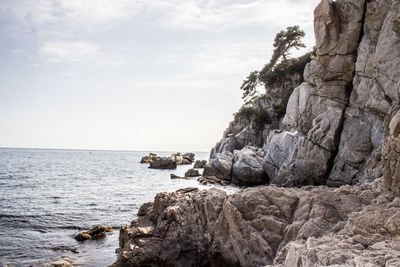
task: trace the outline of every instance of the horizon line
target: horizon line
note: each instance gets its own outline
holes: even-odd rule
[[[42,150],[64,150],[83,151],[101,151],[120,152],[161,152],[161,153],[165,152],[184,153],[184,152],[172,150],[138,150],[118,149],[95,149],[75,148],[55,148],[35,147],[6,147],[0,146],[0,149],[23,149]],[[196,153],[194,152],[205,153],[210,153],[206,151],[191,151],[189,152]]]

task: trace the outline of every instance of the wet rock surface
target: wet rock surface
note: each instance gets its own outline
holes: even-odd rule
[[[106,237],[106,232],[110,232],[114,230],[110,227],[106,227],[98,225],[90,229],[91,230],[85,231],[80,233],[73,238],[77,240],[78,241],[84,241],[89,239],[94,240],[102,239]]]

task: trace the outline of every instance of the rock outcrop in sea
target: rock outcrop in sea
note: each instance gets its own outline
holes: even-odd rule
[[[195,154],[193,153],[187,153],[183,154],[179,152],[178,153],[174,153],[169,157],[161,157],[156,154],[150,152],[148,156],[143,156],[140,162],[141,163],[150,163],[150,167],[148,168],[161,169],[175,169],[177,165],[188,165],[192,164],[195,160]]]
[[[224,134],[224,138],[212,149],[209,162],[205,165],[202,179],[217,180],[249,185],[266,184],[261,186],[244,189],[230,196],[220,189],[200,190],[183,190],[171,193],[159,193],[148,209],[129,226],[122,226],[120,234],[120,248],[115,266],[317,266],[400,266],[400,56],[400,0],[322,0],[313,13],[316,42],[315,58],[305,66],[303,78],[285,80],[280,90],[278,85],[266,92],[266,96],[255,101],[254,107],[269,110],[283,99],[279,93],[293,86],[284,117],[277,116],[256,127],[251,119],[236,117]]]

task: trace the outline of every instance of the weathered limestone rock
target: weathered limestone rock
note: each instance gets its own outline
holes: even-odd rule
[[[157,158],[151,162],[149,168],[158,169],[176,169],[177,165],[177,163],[174,159],[166,157],[159,157]]]
[[[206,160],[196,160],[195,164],[194,164],[193,168],[204,168],[204,167],[207,162]]]
[[[346,186],[336,189],[324,187],[310,187],[302,189],[263,186],[242,190],[229,196],[219,189],[186,191],[170,193],[160,193],[156,196],[153,209],[130,225],[121,227],[119,254],[117,262],[112,266],[146,266],[150,265],[185,266],[298,266],[357,266],[389,266],[400,263],[400,242],[398,238],[400,234],[400,199],[392,194],[383,192],[380,188],[380,179],[362,186]]]
[[[202,176],[205,177],[214,176],[220,179],[239,185],[251,185],[264,184],[268,183],[269,179],[263,168],[263,161],[264,153],[261,148],[247,146],[240,150],[234,150],[234,152],[226,152],[217,154],[215,159],[210,159],[205,166]]]
[[[256,184],[267,184],[269,180],[268,176],[265,172],[263,168],[263,161],[264,153],[262,149],[250,146],[246,146],[246,147],[240,150],[235,150],[234,153],[232,171],[232,183],[237,184],[251,185]]]
[[[274,178],[278,175],[281,168],[288,167],[291,161],[292,156],[300,135],[297,131],[292,133],[287,131],[279,132],[281,131],[275,131],[270,134],[264,148],[265,154],[263,165],[265,171],[273,183]]]
[[[199,171],[193,168],[191,169],[190,169],[185,173],[185,177],[196,177],[200,176],[200,175]]]
[[[206,177],[211,176],[216,176],[217,178],[229,181],[232,179],[232,172],[233,158],[234,156],[232,152],[227,151],[222,153],[217,154],[215,158],[214,159],[210,159],[208,163],[204,166],[204,168],[202,176]]]
[[[378,42],[387,45],[388,40],[393,48],[393,36],[388,37],[384,30],[387,26],[386,18],[392,4],[392,0],[373,0],[366,3],[366,11],[364,19],[363,34],[358,49],[353,85],[349,105],[345,112],[343,128],[340,138],[338,153],[335,159],[333,168],[326,184],[333,186],[337,186],[343,184],[354,184],[364,180],[364,169],[367,165],[367,161],[372,157],[372,152],[380,149],[383,137],[383,119],[385,115],[390,107],[390,103],[395,98],[390,99],[384,92],[388,90],[392,92],[394,88],[382,87],[377,77],[379,73],[387,73],[383,75],[400,75],[399,64],[399,59],[386,47],[378,48]],[[394,66],[387,65],[385,69],[379,68],[377,58],[383,57],[394,64]],[[377,161],[376,168],[381,167]],[[373,176],[378,177],[379,171]],[[387,40],[382,42],[379,40]]]

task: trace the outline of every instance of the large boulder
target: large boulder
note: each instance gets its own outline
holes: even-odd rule
[[[222,153],[216,154],[215,158],[209,160],[209,161],[204,167],[203,174],[201,175],[206,177],[210,176],[215,176],[220,179],[224,180],[229,181],[232,179],[232,170],[233,158],[234,156],[232,152],[228,151]]]
[[[174,159],[166,157],[159,157],[150,163],[150,164],[149,168],[156,169],[176,169],[177,165],[177,163]]]
[[[266,184],[269,182],[269,178],[263,168],[263,163],[264,151],[260,148],[247,146],[240,150],[235,150],[233,154],[232,179],[232,183],[242,185],[247,185]]]

